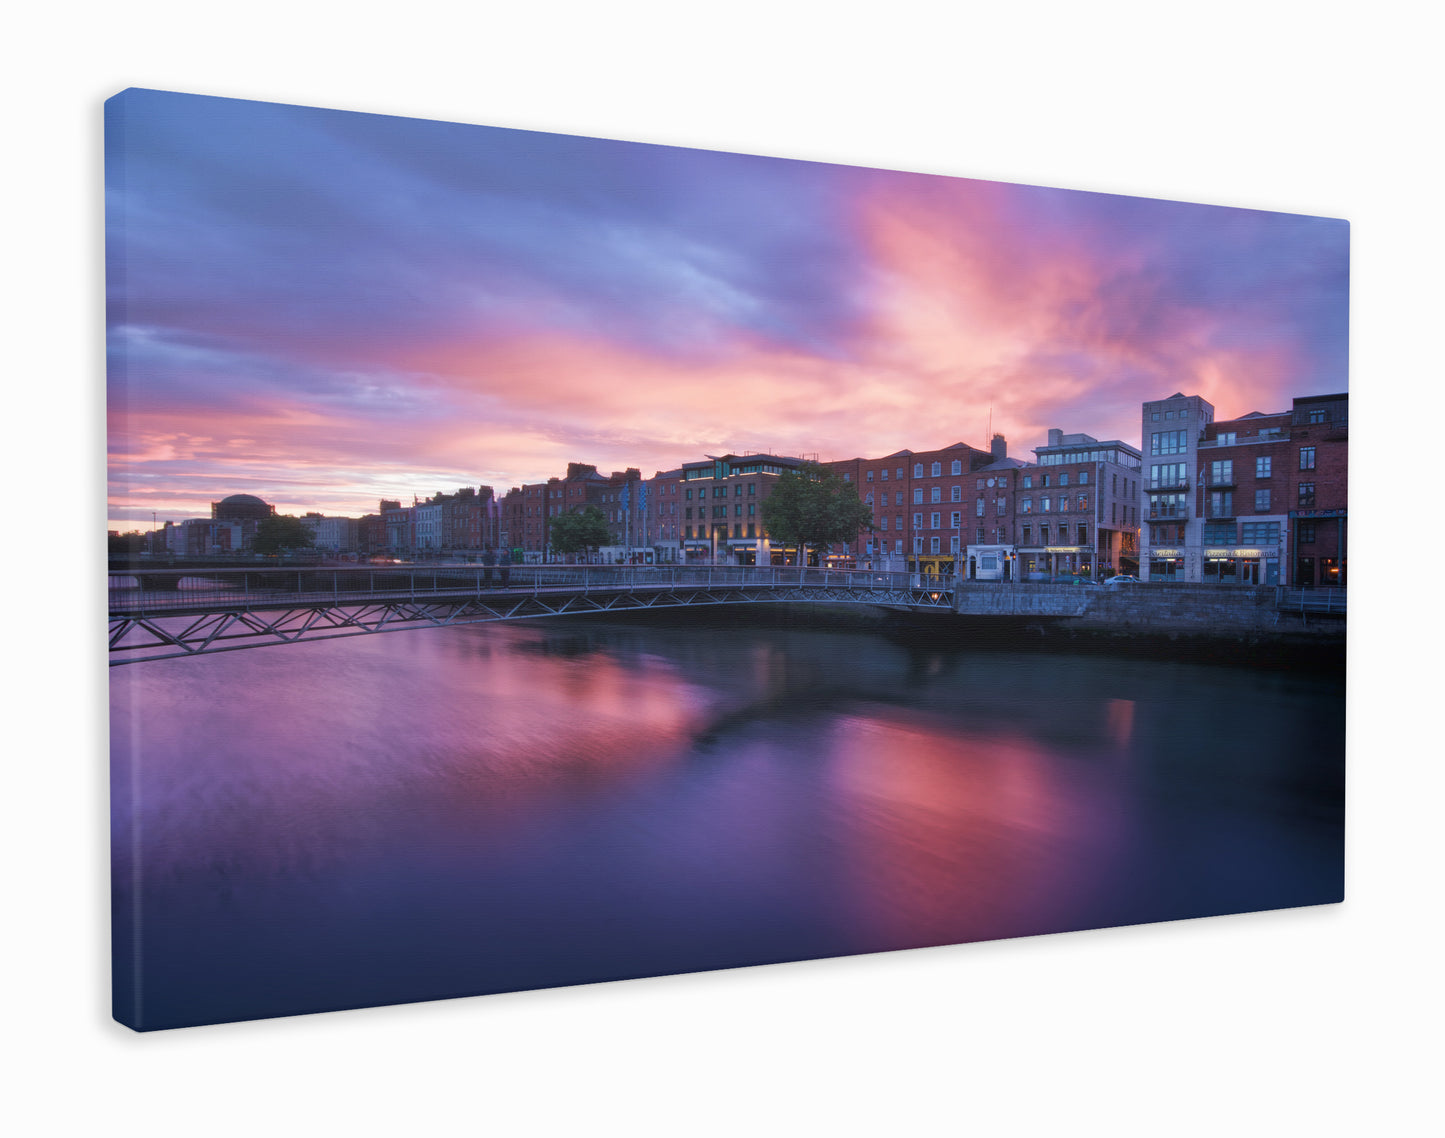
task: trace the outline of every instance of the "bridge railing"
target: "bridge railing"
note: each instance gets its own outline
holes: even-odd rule
[[[502,567],[398,565],[270,568],[130,569],[109,575],[109,606],[112,613],[132,615],[215,606],[236,607],[274,607],[293,604],[362,603],[367,601],[562,592],[624,591],[750,587],[771,588],[796,586],[856,590],[950,590],[952,580],[911,573],[770,566],[609,566],[523,565],[507,567],[504,585]]]
[[[1347,613],[1347,590],[1343,588],[1296,588],[1278,587],[1276,594],[1276,607],[1283,612],[1316,613],[1343,615]]]

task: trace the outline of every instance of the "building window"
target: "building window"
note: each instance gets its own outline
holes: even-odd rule
[[[1224,446],[1231,446],[1236,445],[1237,439],[1237,432],[1222,432],[1217,435],[1217,445]]]
[[[923,488],[915,488],[913,492],[913,504],[922,504],[923,500]]]
[[[1023,525],[1021,528],[1021,545],[1027,545],[1031,544],[1031,525]]]
[[[914,466],[914,477],[919,478],[923,477],[923,465],[917,462]]]
[[[851,472],[844,472],[843,477],[843,481],[846,483],[851,482]]]
[[[957,502],[961,501],[961,485],[955,484],[950,487],[950,501]]]
[[[1060,472],[1058,485],[1061,487],[1067,487],[1069,484],[1069,474],[1066,472]]]
[[[1232,460],[1213,461],[1210,466],[1210,480],[1212,485],[1233,484]]]
[[[1311,446],[1309,447],[1301,447],[1299,453],[1299,470],[1312,470],[1316,468],[1315,453],[1315,447]]]
[[[936,536],[930,538],[930,552],[937,555],[940,551],[940,538]]]
[[[930,501],[934,503],[937,503],[941,501],[941,487],[935,486],[931,488]]]
[[[1086,511],[1088,508],[1088,499],[1087,495],[1079,495],[1077,499],[1077,507],[1079,511]]]
[[[1050,476],[1046,474],[1041,477],[1041,486],[1047,489],[1050,485]]]
[[[1021,499],[1020,508],[1020,512],[1024,514],[1032,513],[1033,499],[1031,498],[1025,498]]]
[[[931,477],[939,477],[941,474],[941,462],[936,461],[932,463],[931,470]]]
[[[935,530],[941,528],[941,513],[935,511],[930,514],[930,528]]]
[[[957,476],[961,474],[961,460],[957,459],[953,459],[951,466],[951,474]]]
[[[1311,508],[1315,506],[1315,483],[1300,483],[1298,489],[1298,507],[1303,508]]]
[[[961,511],[953,511],[950,515],[950,529],[959,529],[961,526]]]
[[[1051,508],[1052,499],[1047,496],[1040,496],[1040,508],[1042,512],[1049,512]]]
[[[874,480],[874,471],[870,468],[866,473],[866,481],[871,484]]]
[[[1151,432],[1151,448],[1150,453],[1157,456],[1187,453],[1186,431]]]
[[[1221,545],[1233,543],[1235,539],[1235,527],[1234,522],[1206,521],[1203,528],[1203,541],[1207,544],[1214,544]]]
[[[976,500],[976,516],[980,517],[984,516],[984,500],[980,498]]]
[[[1003,516],[1006,511],[1006,499],[1000,497],[996,499],[996,514],[999,516]]]
[[[915,513],[913,516],[913,527],[916,531],[922,529],[922,513]]]
[[[1268,456],[1256,457],[1255,468],[1255,477],[1258,479],[1267,479],[1271,477],[1272,463],[1272,458]]]
[[[1032,488],[1033,484],[1032,475],[1023,475],[1022,488]]]
[[[1150,494],[1149,507],[1149,518],[1173,518],[1185,516],[1185,505],[1186,495],[1182,493]]]
[[[1255,491],[1255,508],[1256,512],[1267,512],[1270,508],[1270,501],[1271,495],[1269,489],[1264,489]]]
[[[1308,422],[1311,424],[1318,424],[1326,422],[1326,410],[1322,409],[1311,409],[1308,414]]]
[[[1060,496],[1058,500],[1058,508],[1060,512],[1067,512],[1069,509],[1069,499],[1065,496]]]
[[[1088,526],[1079,524],[1077,532],[1077,544],[1081,546],[1088,546]]]
[[[903,480],[904,476],[904,467],[900,467],[896,469],[896,476],[897,480]]]
[[[1279,544],[1280,522],[1243,522],[1241,526],[1241,542],[1246,545],[1252,545]]]
[[[880,481],[887,481],[889,477],[889,470],[886,468],[882,468],[880,471]]]
[[[880,529],[886,531],[889,527],[889,521],[888,516],[884,515],[880,517]]]
[[[1089,481],[1089,471],[1080,471],[1078,474],[1078,480],[1080,485],[1087,485]]]
[[[1316,540],[1316,523],[1312,522],[1300,522],[1297,527],[1298,539],[1301,544],[1313,544]]]
[[[986,534],[984,528],[981,527],[976,530],[976,544],[982,544],[985,540]]]
[[[956,554],[959,552],[960,546],[960,539],[957,535],[950,537],[950,552]]]
[[[1233,517],[1234,513],[1233,506],[1233,491],[1211,491],[1208,496],[1208,516],[1218,518]]]

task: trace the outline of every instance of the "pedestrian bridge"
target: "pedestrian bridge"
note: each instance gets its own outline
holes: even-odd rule
[[[415,628],[484,623],[563,615],[735,604],[855,604],[913,610],[954,609],[953,579],[916,574],[785,567],[686,567],[512,566],[504,581],[501,567],[407,565],[275,568],[112,569],[109,578],[110,665]]]

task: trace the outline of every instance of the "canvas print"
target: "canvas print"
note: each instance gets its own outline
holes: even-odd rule
[[[1340,219],[131,88],[105,104],[113,1016],[143,1031],[1311,906],[1343,900],[1347,526],[1349,225]]]

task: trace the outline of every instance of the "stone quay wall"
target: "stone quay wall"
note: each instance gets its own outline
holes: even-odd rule
[[[962,582],[955,592],[957,613],[970,617],[1039,618],[1072,630],[1123,634],[1154,633],[1236,636],[1294,634],[1340,637],[1344,632],[1344,618],[1283,613],[1276,610],[1276,590],[1272,587],[1227,586],[1168,583],[1124,585],[1113,587],[1058,584]]]

